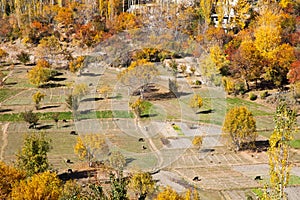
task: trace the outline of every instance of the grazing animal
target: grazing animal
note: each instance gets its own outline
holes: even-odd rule
[[[200,180],[198,176],[195,176],[193,179],[193,181],[201,181],[201,178]]]
[[[143,145],[142,148],[143,150],[147,149],[147,147]]]
[[[144,142],[144,139],[143,138],[139,138],[138,142],[139,141],[140,142]]]
[[[65,123],[68,121],[64,119],[62,121]]]
[[[67,159],[66,161],[67,163],[71,163],[70,159]]]
[[[70,134],[72,135],[76,135],[78,134],[74,131],[71,131]]]
[[[262,180],[262,177],[261,176],[257,176],[253,179],[256,180]]]

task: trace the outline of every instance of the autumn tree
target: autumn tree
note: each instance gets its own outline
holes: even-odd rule
[[[235,13],[233,18],[236,28],[237,26],[240,30],[245,28],[247,19],[248,19],[249,13],[251,6],[247,0],[238,0],[235,6],[233,6],[234,13]]]
[[[117,16],[115,20],[114,27],[117,31],[128,30],[134,29],[139,27],[140,26],[140,22],[137,16],[131,13],[123,12],[124,13],[119,13],[121,14]]]
[[[37,91],[35,94],[34,93],[32,97],[34,104],[35,102],[35,108],[38,110],[40,106],[40,103],[42,100],[46,95],[45,94],[40,92],[41,91]]]
[[[80,101],[78,96],[77,95],[73,95],[71,94],[67,96],[65,100],[66,103],[68,108],[75,113],[76,113],[79,107],[79,101]]]
[[[136,116],[137,117],[141,117],[143,112],[144,112],[145,108],[145,104],[144,103],[145,101],[140,98],[137,99],[137,100],[132,103],[130,103],[130,107],[133,111]]]
[[[51,142],[47,137],[46,139],[45,134],[41,133],[37,133],[39,134],[29,134],[25,136],[24,143],[21,149],[16,156],[17,157],[16,162],[16,166],[20,169],[26,171],[27,175],[27,176],[31,176],[37,173],[39,173],[44,172],[48,170],[50,165],[49,164],[47,154],[50,150],[51,148],[50,144]]]
[[[260,54],[265,61],[264,64],[264,79],[273,82],[277,86],[281,86],[286,80],[286,76],[291,65],[291,63],[295,61],[294,48],[288,44],[282,42],[282,29],[281,25],[282,19],[282,14],[278,9],[274,8],[273,9],[269,8],[270,9],[265,9],[257,20],[257,26],[254,31],[254,38],[255,36],[254,44],[256,48],[260,53]]]
[[[176,94],[177,94],[178,90],[177,78],[176,80],[176,78],[172,80],[170,79],[168,79],[169,92]]]
[[[263,59],[255,46],[253,41],[249,39],[245,39],[247,40],[242,41],[239,47],[231,57],[231,61],[230,70],[233,75],[237,78],[242,78],[245,82],[246,90],[249,90],[249,82],[255,80],[253,81],[257,81],[264,72],[263,63]]]
[[[49,58],[53,61],[52,62],[56,61],[55,57],[59,52],[61,49],[61,45],[59,41],[56,37],[57,36],[52,35],[52,36],[45,37],[41,40],[40,41],[38,47],[38,54],[43,58]]]
[[[80,159],[87,159],[90,165],[92,160],[96,155],[103,154],[107,154],[108,149],[105,140],[101,134],[87,134],[85,135],[77,138],[77,142],[74,147],[74,153],[78,155]]]
[[[37,113],[33,113],[33,111],[31,110],[27,111],[23,112],[25,113],[21,113],[21,115],[24,121],[28,123],[29,123],[29,128],[31,127],[35,128],[37,124],[38,120],[39,122],[39,117]]]
[[[201,146],[203,142],[203,137],[201,136],[195,136],[192,141],[192,144],[199,149]]]
[[[275,125],[274,130],[269,140],[270,146],[268,150],[269,161],[270,171],[269,170],[270,178],[270,189],[271,189],[269,194],[265,192],[266,199],[288,199],[285,193],[285,189],[289,181],[291,165],[290,154],[290,143],[293,139],[293,136],[296,132],[296,112],[292,109],[284,102],[280,102],[276,109],[276,112],[274,118]]]
[[[243,149],[246,144],[246,147],[249,147],[254,144],[255,141],[257,136],[256,127],[256,122],[254,118],[252,113],[245,107],[234,107],[227,112],[222,129],[223,133],[222,133],[224,138],[227,139],[229,146],[233,146],[237,150]]]
[[[74,200],[78,200],[84,198],[83,189],[80,184],[79,184],[74,180],[70,180],[63,184],[63,185],[59,198],[61,200],[70,200],[70,199]]]
[[[111,186],[110,199],[119,200],[127,200],[129,199],[127,195],[127,191],[128,179],[125,177],[123,177],[123,173],[118,173],[120,174],[116,177],[112,172],[110,175],[110,184]]]
[[[145,89],[154,79],[159,73],[156,67],[151,63],[144,59],[140,59],[142,60],[133,61],[128,68],[122,71],[118,76],[119,80],[125,85],[129,87],[135,86],[139,86],[139,90],[141,99],[143,99]]]
[[[138,199],[140,200],[144,200],[148,194],[153,192],[155,187],[155,182],[152,177],[150,173],[146,172],[136,172],[131,178],[129,183],[129,187],[134,191],[137,196]]]
[[[9,54],[4,50],[0,48],[0,59],[1,61],[6,58]]]
[[[212,11],[214,0],[200,0],[200,11],[201,15],[205,20],[205,26],[206,30],[209,24],[210,26],[211,21],[211,17]]]
[[[107,99],[109,95],[109,93],[113,92],[112,91],[112,88],[108,85],[104,85],[99,89],[99,93],[105,98],[103,99]]]
[[[288,76],[289,82],[293,84],[300,81],[300,60],[298,60],[296,61],[291,64],[291,68],[289,69]]]
[[[81,70],[83,66],[84,62],[85,56],[78,56],[77,58],[69,62],[69,70],[73,73],[77,72],[78,70],[80,75],[81,74]]]
[[[203,101],[202,97],[198,94],[194,94],[192,98],[191,98],[189,103],[190,107],[200,109],[203,105]]]
[[[51,173],[48,171],[43,173],[35,174],[29,178],[21,181],[13,187],[12,194],[12,199],[21,200],[32,200],[51,199],[58,199],[60,195],[61,191],[61,186],[62,184],[60,180],[56,175],[55,173]]]
[[[125,166],[126,162],[126,160],[122,153],[118,151],[114,151],[110,154],[109,159],[109,164],[112,168],[116,170],[117,174],[118,178],[119,177],[123,170]]]
[[[62,24],[68,25],[72,23],[73,23],[73,13],[70,7],[62,7],[58,9],[58,12],[54,19],[59,23],[64,23]]]
[[[0,199],[7,199],[9,196],[12,190],[13,186],[19,182],[21,180],[25,179],[26,175],[24,171],[14,168],[16,167],[10,166],[1,161],[0,162],[0,177],[1,175],[0,184]]]
[[[48,82],[51,76],[51,71],[49,62],[43,59],[38,61],[36,66],[31,69],[27,74],[30,82],[31,83],[39,87],[40,85],[45,83]]]
[[[156,196],[156,200],[184,200],[184,197],[183,197],[174,190],[169,186],[165,188],[164,189],[164,190],[158,193],[157,198]]]
[[[87,87],[86,83],[77,83],[79,84],[75,84],[73,88],[74,88],[72,94],[75,96],[79,96],[80,98],[85,95],[86,95],[88,91],[88,87]]]

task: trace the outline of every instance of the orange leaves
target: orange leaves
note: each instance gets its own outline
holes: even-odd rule
[[[122,13],[116,18],[114,27],[116,30],[117,31],[133,29],[138,28],[140,25],[140,23],[137,17],[134,15],[130,13]]]
[[[300,81],[300,60],[298,60],[296,61],[291,64],[291,67],[288,74],[288,78],[290,82],[291,83],[295,83]]]
[[[59,9],[57,15],[55,16],[55,20],[60,23],[69,24],[71,24],[73,21],[73,14],[70,8],[63,7]]]

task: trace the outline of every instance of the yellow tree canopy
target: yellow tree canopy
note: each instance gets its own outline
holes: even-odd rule
[[[32,200],[51,199],[58,199],[61,192],[61,182],[58,177],[54,173],[50,173],[48,170],[47,172],[36,174],[29,178],[21,181],[13,187],[12,194],[12,198],[16,200]]]

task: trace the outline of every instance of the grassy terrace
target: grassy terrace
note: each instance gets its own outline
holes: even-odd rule
[[[133,118],[133,113],[125,111],[116,111],[106,110],[104,111],[100,111],[90,112],[82,114],[81,113],[76,116],[76,118],[80,119],[107,118]],[[0,121],[3,122],[14,122],[23,121],[22,114],[20,113],[13,113],[11,114],[1,114],[0,117]],[[71,112],[59,112],[59,120],[69,120],[73,118],[73,113]],[[42,120],[52,120],[52,115],[56,112],[46,112],[44,113],[38,113],[39,119]]]

